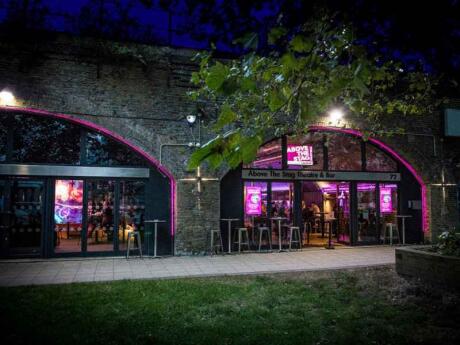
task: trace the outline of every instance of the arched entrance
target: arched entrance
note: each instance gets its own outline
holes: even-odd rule
[[[162,255],[173,254],[175,184],[172,175],[151,156],[119,135],[91,122],[66,115],[31,109],[0,107],[0,203],[2,240],[0,249],[2,257],[27,256],[121,255],[126,251],[128,233],[137,230],[141,232],[144,251],[153,251],[153,238],[143,235],[150,232],[153,225],[144,222],[149,219],[161,219],[167,221],[158,227],[158,252]]]
[[[271,228],[274,243],[278,243],[279,226],[270,219],[277,217],[285,218],[281,232],[283,237],[283,227],[300,226],[306,232],[319,233],[318,238],[313,235],[304,239],[304,245],[325,244],[325,233],[332,232],[335,242],[349,245],[389,243],[389,235],[384,232],[392,224],[401,230],[398,240],[408,243],[417,243],[423,241],[423,232],[428,230],[428,216],[426,210],[426,191],[424,183],[413,167],[392,149],[377,139],[363,140],[360,132],[354,130],[313,126],[308,134],[298,137],[289,135],[269,141],[261,147],[255,160],[250,164],[229,172],[221,181],[221,218],[239,218],[242,225],[256,232],[261,225]],[[405,231],[403,236],[401,216],[405,216]]]

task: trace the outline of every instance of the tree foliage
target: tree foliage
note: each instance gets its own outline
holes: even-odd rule
[[[246,53],[237,59],[221,60],[213,58],[212,52],[198,53],[200,69],[192,75],[192,82],[197,88],[189,93],[193,100],[203,100],[219,105],[219,115],[214,125],[215,137],[192,155],[189,167],[194,168],[206,160],[215,168],[226,162],[232,167],[251,162],[255,157],[258,148],[267,136],[278,136],[291,132],[299,134],[308,130],[308,126],[314,123],[332,107],[340,107],[367,123],[366,130],[370,133],[381,130],[383,120],[391,114],[414,115],[424,112],[433,105],[435,81],[421,71],[406,71],[400,63],[371,54],[366,46],[360,45],[352,26],[326,13],[298,27],[289,30],[280,25],[271,29],[268,34],[268,41],[271,49],[263,54],[257,52],[257,34],[247,34],[239,43],[244,45]]]

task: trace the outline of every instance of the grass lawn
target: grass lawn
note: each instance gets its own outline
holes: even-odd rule
[[[127,281],[49,286],[0,288],[0,320],[2,327],[1,344],[242,344],[458,344],[460,319],[458,296],[441,293],[408,283],[396,275],[392,269],[370,269],[341,273],[308,273],[284,275],[150,281]]]

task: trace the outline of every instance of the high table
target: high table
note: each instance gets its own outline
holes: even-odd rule
[[[328,212],[316,212],[315,215],[319,214],[320,215],[321,231],[321,237],[324,238],[324,219],[325,215],[327,215],[330,213]]]
[[[402,221],[402,240],[404,246],[405,244],[405,220],[406,218],[410,218],[413,216],[411,215],[397,215],[396,217],[401,219]]]
[[[232,221],[239,221],[239,219],[235,218],[228,218],[224,219],[221,219],[221,221],[227,221],[228,225],[228,253],[231,253],[231,225]]]
[[[332,243],[332,230],[334,223],[334,222],[338,219],[330,217],[332,218],[328,218],[327,222],[329,222],[329,228],[328,245],[324,248],[329,249],[334,249],[334,247]]]
[[[279,236],[278,234],[279,242],[279,250],[281,253],[282,249],[282,241],[281,236],[282,238],[281,221],[283,220],[287,220],[287,218],[285,217],[274,217],[270,219],[278,222],[278,226]]]
[[[157,256],[157,229],[158,223],[164,223],[167,221],[163,220],[153,219],[155,220],[145,220],[144,223],[154,223],[154,254],[153,258],[158,258],[161,256]],[[149,242],[151,241],[147,241],[147,253],[149,253]],[[148,235],[147,231],[146,230],[145,234]]]

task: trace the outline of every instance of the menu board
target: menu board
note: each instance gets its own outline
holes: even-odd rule
[[[261,215],[262,211],[262,191],[261,187],[255,186],[246,186],[245,189],[245,214],[247,215],[256,216]]]
[[[287,144],[287,165],[296,165],[309,166],[313,165],[313,147],[310,145],[303,145]]]

